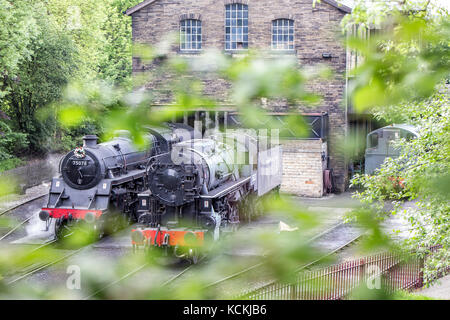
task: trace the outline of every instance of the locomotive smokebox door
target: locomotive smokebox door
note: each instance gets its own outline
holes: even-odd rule
[[[138,212],[148,212],[150,209],[150,195],[148,194],[139,194],[138,197]]]

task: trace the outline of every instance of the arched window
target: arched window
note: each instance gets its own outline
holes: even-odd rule
[[[226,7],[226,20],[225,31],[225,50],[233,50],[248,49],[248,6],[244,4],[227,4]]]
[[[202,23],[200,20],[192,19],[185,19],[180,22],[180,50],[202,50]]]
[[[272,25],[272,50],[294,50],[294,21],[289,19],[276,19],[278,20],[273,20]]]

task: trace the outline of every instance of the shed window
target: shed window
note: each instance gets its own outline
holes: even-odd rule
[[[230,4],[226,5],[225,34],[225,50],[233,50],[248,49],[248,6],[244,4]]]
[[[272,50],[294,50],[294,21],[289,19],[278,19],[272,21]]]
[[[202,50],[202,23],[200,20],[192,19],[188,19],[180,21],[180,50]]]
[[[378,143],[379,137],[378,133],[374,133],[369,136],[368,147],[369,148],[376,149],[378,147]]]

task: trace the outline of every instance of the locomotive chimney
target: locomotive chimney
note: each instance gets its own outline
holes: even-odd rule
[[[83,137],[83,141],[84,141],[83,147],[94,148],[97,146],[98,137],[95,135],[87,135]]]

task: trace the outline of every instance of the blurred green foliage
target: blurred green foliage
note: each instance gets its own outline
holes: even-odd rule
[[[21,133],[13,132],[7,123],[1,120],[0,121],[0,161],[4,161],[12,158],[16,155],[21,153],[27,147],[28,143],[26,134]]]
[[[57,94],[64,97],[61,101],[53,96],[48,101],[52,108],[42,110],[42,116],[52,116],[67,133],[67,143],[77,140],[69,133],[85,126],[86,131],[96,127],[105,140],[120,129],[128,130],[136,145],[143,145],[146,126],[160,124],[179,115],[180,111],[191,111],[199,107],[212,110],[220,106],[219,97],[204,96],[203,76],[218,76],[230,82],[232,101],[247,127],[277,128],[278,124],[269,117],[263,105],[264,99],[283,99],[291,109],[300,103],[314,105],[320,98],[305,89],[311,80],[324,79],[330,72],[307,73],[289,59],[268,59],[263,54],[252,52],[236,57],[226,56],[219,52],[206,51],[191,62],[170,53],[171,39],[163,39],[159,47],[136,46],[135,52],[145,63],[157,65],[153,74],[143,74],[134,84],[141,84],[166,73],[174,76],[147,91],[137,89],[133,92],[95,79],[99,73],[125,84],[127,61],[116,70],[111,64],[128,55],[127,47],[123,50],[121,41],[105,46],[111,55],[106,58],[105,54],[93,49],[114,40],[111,34],[101,32],[106,12],[109,22],[120,21],[117,8],[129,2],[115,1],[116,8],[100,12],[101,2],[83,2],[81,28],[70,29],[72,44],[85,60],[78,65],[74,80],[63,93],[61,85],[57,85]],[[420,214],[411,214],[410,222],[418,226],[419,233],[411,241],[411,247],[440,243],[447,251],[442,251],[434,265],[447,263],[449,224],[447,193],[439,186],[448,184],[448,162],[441,159],[448,160],[448,122],[447,93],[437,94],[436,87],[448,74],[448,17],[440,15],[432,19],[427,14],[384,8],[377,13],[375,21],[382,23],[390,31],[382,34],[376,44],[363,42],[359,39],[350,39],[349,44],[364,55],[365,61],[355,72],[356,79],[352,92],[353,102],[358,110],[376,109],[381,112],[401,114],[405,120],[414,119],[424,128],[422,136],[410,143],[401,142],[405,151],[400,161],[387,161],[377,177],[358,176],[353,184],[362,184],[365,189],[357,194],[368,204],[379,201],[381,206],[388,199],[420,198],[422,204]],[[242,286],[258,285],[270,278],[284,283],[294,280],[294,270],[323,255],[307,241],[311,230],[320,226],[317,215],[304,209],[287,197],[264,199],[264,212],[281,221],[287,219],[298,231],[275,233],[273,229],[242,230],[207,249],[208,259],[169,286],[162,285],[182,270],[176,267],[164,265],[157,251],[145,256],[141,250],[137,255],[121,254],[122,259],[102,257],[94,247],[87,245],[86,252],[55,267],[54,272],[64,272],[67,265],[79,265],[83,271],[83,284],[81,290],[68,292],[64,286],[41,287],[39,282],[20,283],[13,287],[5,284],[4,276],[21,271],[22,266],[60,257],[62,251],[44,250],[37,255],[13,250],[2,251],[0,255],[0,295],[10,298],[76,298],[203,299],[234,298]],[[362,242],[362,248],[368,250],[392,249],[396,247],[381,230],[379,208],[368,206],[354,212],[352,218],[368,233]],[[73,2],[68,1],[50,1],[59,28],[67,28],[65,14]],[[368,11],[358,6],[342,23],[370,23]],[[380,291],[368,291],[362,285],[354,294],[353,298],[386,299],[395,297]],[[164,106],[155,107],[152,92],[160,89],[169,90],[172,100]],[[210,285],[220,279],[255,265],[260,266],[229,283],[218,286]],[[305,134],[305,124],[293,117],[286,121],[299,138]],[[79,234],[64,245],[71,247],[82,245],[92,236]],[[259,254],[247,259],[231,254],[247,248],[255,249]],[[390,178],[399,176],[405,179],[406,188],[390,188]],[[126,33],[121,26],[115,24],[111,29]],[[405,160],[412,165],[411,170],[406,169]],[[0,186],[0,190],[7,190],[8,186]],[[60,84],[68,79],[57,79]]]
[[[364,1],[360,1],[356,6],[352,15],[347,15],[342,22],[344,29],[349,29],[354,23],[363,28],[379,29],[379,31],[370,37],[370,42],[356,34],[348,40],[349,47],[362,55],[363,63],[352,72],[356,77],[351,83],[350,93],[353,105],[359,111],[383,109],[387,106],[428,98],[436,91],[435,87],[444,79],[448,78],[450,66],[450,51],[448,39],[450,38],[450,22],[447,11],[434,8],[430,2],[405,1],[398,4],[394,4],[388,1],[381,1],[373,5],[367,5]]]
[[[409,117],[409,122],[417,126],[419,133],[419,137],[410,141],[401,140],[396,143],[401,149],[401,155],[395,159],[388,158],[375,175],[356,175],[352,181],[352,185],[362,187],[361,191],[355,192],[355,196],[367,205],[372,207],[382,216],[392,213],[397,213],[404,217],[409,223],[413,232],[405,243],[407,248],[428,247],[440,243],[444,248],[434,259],[430,259],[426,271],[427,279],[431,280],[438,271],[437,264],[444,265],[449,265],[450,225],[449,189],[450,178],[449,163],[450,121],[448,103],[449,88],[445,86],[432,97],[421,102],[408,104],[407,108],[403,107],[403,117]],[[394,206],[392,210],[385,211],[385,204],[388,200],[393,202]],[[403,207],[405,201],[414,200],[415,206],[411,207]],[[383,113],[379,113],[380,118],[388,116],[393,111],[388,109]]]
[[[361,187],[354,195],[372,209],[379,218],[391,214],[399,214],[406,219],[411,226],[411,234],[403,244],[409,250],[415,250],[439,244],[444,247],[428,261],[425,271],[426,281],[432,281],[444,265],[449,265],[450,234],[449,205],[448,201],[450,180],[449,161],[449,88],[448,84],[450,65],[450,22],[448,12],[433,6],[429,1],[421,2],[406,1],[393,7],[389,2],[377,3],[377,10],[370,9],[361,2],[352,15],[347,17],[343,23],[358,23],[365,26],[377,26],[383,29],[365,46],[361,40],[351,39],[349,45],[360,51],[364,59],[364,63],[354,71],[356,78],[352,90],[354,106],[360,111],[369,110],[375,114],[376,118],[390,123],[401,122],[416,125],[420,137],[409,141],[402,139],[396,142],[396,146],[401,148],[401,156],[395,159],[388,158],[378,171],[373,175],[356,175],[351,182],[352,186]],[[386,202],[393,202],[393,210],[386,209]],[[414,201],[414,206],[405,206],[405,201]]]
[[[75,138],[78,142],[81,137],[71,128],[61,129],[55,115],[51,113],[43,117],[39,115],[44,108],[53,103],[59,102],[63,91],[69,81],[93,82],[100,80],[130,88],[131,84],[131,20],[121,12],[138,3],[140,0],[113,0],[91,1],[68,0],[60,1],[27,1],[23,0],[13,1],[3,0],[0,4],[2,8],[0,24],[0,45],[2,49],[0,55],[0,112],[11,117],[10,126],[14,133],[26,135],[27,143],[26,150],[28,156],[34,154],[40,155],[49,152],[67,151],[75,145],[68,140]],[[12,154],[17,157],[24,156],[19,151]]]
[[[24,164],[24,161],[18,158],[12,157],[14,158],[10,158],[3,160],[0,161],[0,172],[10,170],[19,167],[19,166]]]

